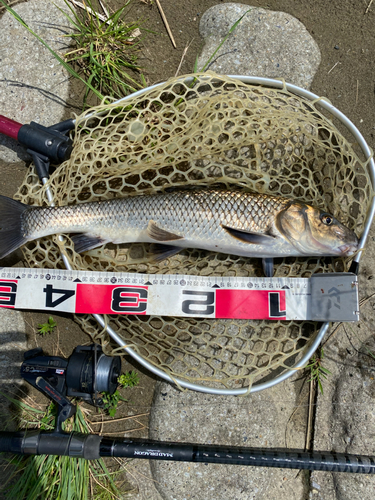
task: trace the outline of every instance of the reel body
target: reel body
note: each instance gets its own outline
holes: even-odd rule
[[[62,423],[75,413],[76,407],[66,396],[79,398],[96,407],[103,407],[104,403],[99,394],[103,392],[113,394],[117,387],[117,379],[120,374],[121,364],[120,358],[106,356],[99,345],[93,344],[89,346],[77,346],[68,359],[61,357],[44,355],[41,348],[31,350],[24,353],[24,361],[21,366],[21,375],[26,381],[56,402],[58,406],[58,411],[56,432],[62,432]]]

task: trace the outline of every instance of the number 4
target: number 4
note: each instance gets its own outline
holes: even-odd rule
[[[53,308],[59,305],[66,300],[71,297],[75,295],[75,291],[73,290],[69,290],[53,288],[53,285],[46,285],[46,286],[43,290],[46,294],[46,308]],[[60,297],[54,300],[53,299],[53,294],[57,294],[61,295]]]

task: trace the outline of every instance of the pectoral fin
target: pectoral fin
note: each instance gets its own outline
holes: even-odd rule
[[[230,235],[239,240],[243,242],[251,244],[264,245],[271,245],[274,241],[275,237],[271,235],[262,233],[254,233],[232,228],[227,226],[222,225],[223,229],[225,229]]]
[[[163,242],[166,241],[172,241],[180,239],[183,239],[183,237],[168,231],[157,226],[157,225],[154,221],[150,220],[148,224],[147,231],[148,236],[153,239],[159,241]]]
[[[77,253],[81,253],[95,248],[103,245],[108,242],[98,237],[90,236],[86,234],[76,234],[71,237],[74,244],[74,249]]]

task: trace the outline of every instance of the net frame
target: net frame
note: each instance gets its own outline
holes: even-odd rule
[[[211,394],[230,395],[242,395],[267,389],[285,380],[295,373],[295,371],[305,366],[318,347],[329,327],[329,323],[324,323],[313,341],[301,359],[292,368],[288,369],[282,374],[264,383],[254,383],[251,388],[230,389],[211,387],[194,383],[171,376],[145,359],[130,347],[105,321],[100,315],[92,315],[101,327],[106,329],[110,337],[131,356],[144,367],[163,379],[178,385],[182,388],[194,390]],[[319,101],[319,105],[340,121],[350,132],[355,138],[365,157],[373,191],[375,190],[375,164],[372,156],[372,152],[362,135],[354,124],[341,112],[328,101],[323,99],[309,91],[283,81],[266,78],[237,75],[228,75],[232,79],[239,80],[243,83],[278,89],[285,89],[293,94],[311,101]],[[359,248],[363,248],[366,242],[375,211],[375,201],[373,197],[360,240]],[[142,95],[165,84],[163,82],[137,92],[117,101],[113,104],[122,104],[128,100]],[[53,204],[53,196],[48,186],[46,192],[49,202]],[[62,255],[66,268],[71,269],[69,261]],[[362,251],[355,256],[354,261],[359,263]],[[185,82],[195,77],[180,77]]]

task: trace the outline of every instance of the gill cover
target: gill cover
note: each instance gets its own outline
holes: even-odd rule
[[[285,209],[278,215],[276,223],[278,229],[291,244],[303,254],[310,255],[321,255],[319,256],[339,255],[345,253],[344,248],[348,244],[351,248],[356,246],[357,239],[354,233],[338,221],[332,216],[328,216],[325,212],[306,204],[295,202]],[[330,219],[330,224],[322,222],[328,218]]]

